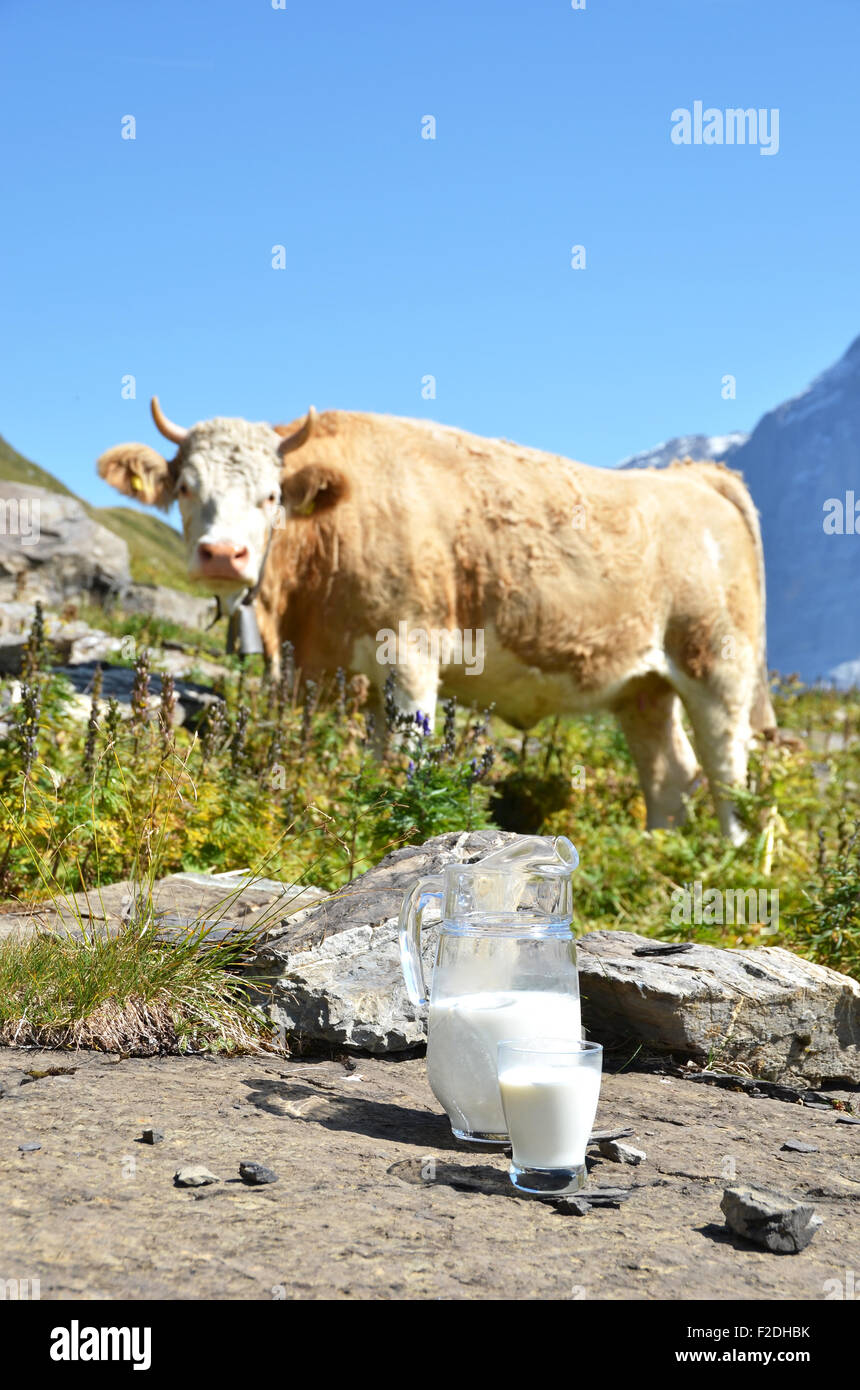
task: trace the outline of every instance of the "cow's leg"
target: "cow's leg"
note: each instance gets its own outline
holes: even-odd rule
[[[432,729],[435,716],[439,682],[439,667],[438,660],[417,657],[408,663],[393,668],[396,680],[395,699],[399,710],[404,713],[428,715]]]
[[[745,786],[752,730],[750,717],[756,694],[755,673],[751,664],[739,659],[721,663],[723,669],[703,681],[686,683],[683,693],[684,703],[692,725],[695,745],[710,787],[722,832],[736,845],[741,845],[748,836],[738,820],[730,789]]]
[[[419,712],[429,718],[431,730],[434,724],[439,682],[439,662],[433,658],[415,655],[407,662],[389,666],[386,671],[395,675],[394,700],[399,713],[415,716]],[[381,749],[385,743],[385,720],[383,688],[376,685],[371,703],[377,730],[377,743]]]
[[[697,760],[682,724],[680,699],[672,687],[660,677],[654,676],[635,684],[614,709],[636,765],[646,804],[648,829],[680,826],[686,818],[685,796],[690,792],[698,772]]]

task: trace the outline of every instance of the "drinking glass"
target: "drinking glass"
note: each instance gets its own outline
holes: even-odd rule
[[[597,1109],[601,1081],[603,1048],[596,1042],[575,1040],[561,1041],[557,1038],[522,1038],[498,1043],[498,1080],[503,1110],[512,1147],[511,1180],[518,1191],[557,1195],[578,1191],[586,1184],[585,1152]]]

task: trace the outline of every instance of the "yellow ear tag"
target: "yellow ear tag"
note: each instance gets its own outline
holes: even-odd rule
[[[142,491],[144,487],[143,481],[139,476],[132,474],[130,479],[132,490],[138,492]]]

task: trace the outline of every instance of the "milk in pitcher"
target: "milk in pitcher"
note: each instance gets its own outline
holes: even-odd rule
[[[581,1038],[581,1014],[578,993],[522,989],[506,991],[491,991],[431,999],[428,1028],[428,1079],[432,1090],[449,1115],[456,1135],[506,1138],[507,1129],[499,1091],[497,1055],[499,1041],[539,1035],[570,1042]]]

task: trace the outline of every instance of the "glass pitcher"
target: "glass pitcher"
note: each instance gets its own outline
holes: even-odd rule
[[[438,875],[419,880],[405,898],[400,916],[401,960],[408,993],[415,1005],[429,1004],[427,1064],[429,1085],[449,1116],[455,1137],[473,1142],[506,1142],[507,1132],[497,1080],[497,1042],[537,1036],[574,1041],[582,1037],[575,941],[571,931],[572,907],[571,877],[580,860],[574,845],[562,836],[553,840],[533,836],[519,838],[474,864],[450,864]],[[420,951],[422,914],[434,899],[441,907],[438,945],[428,1000]]]

